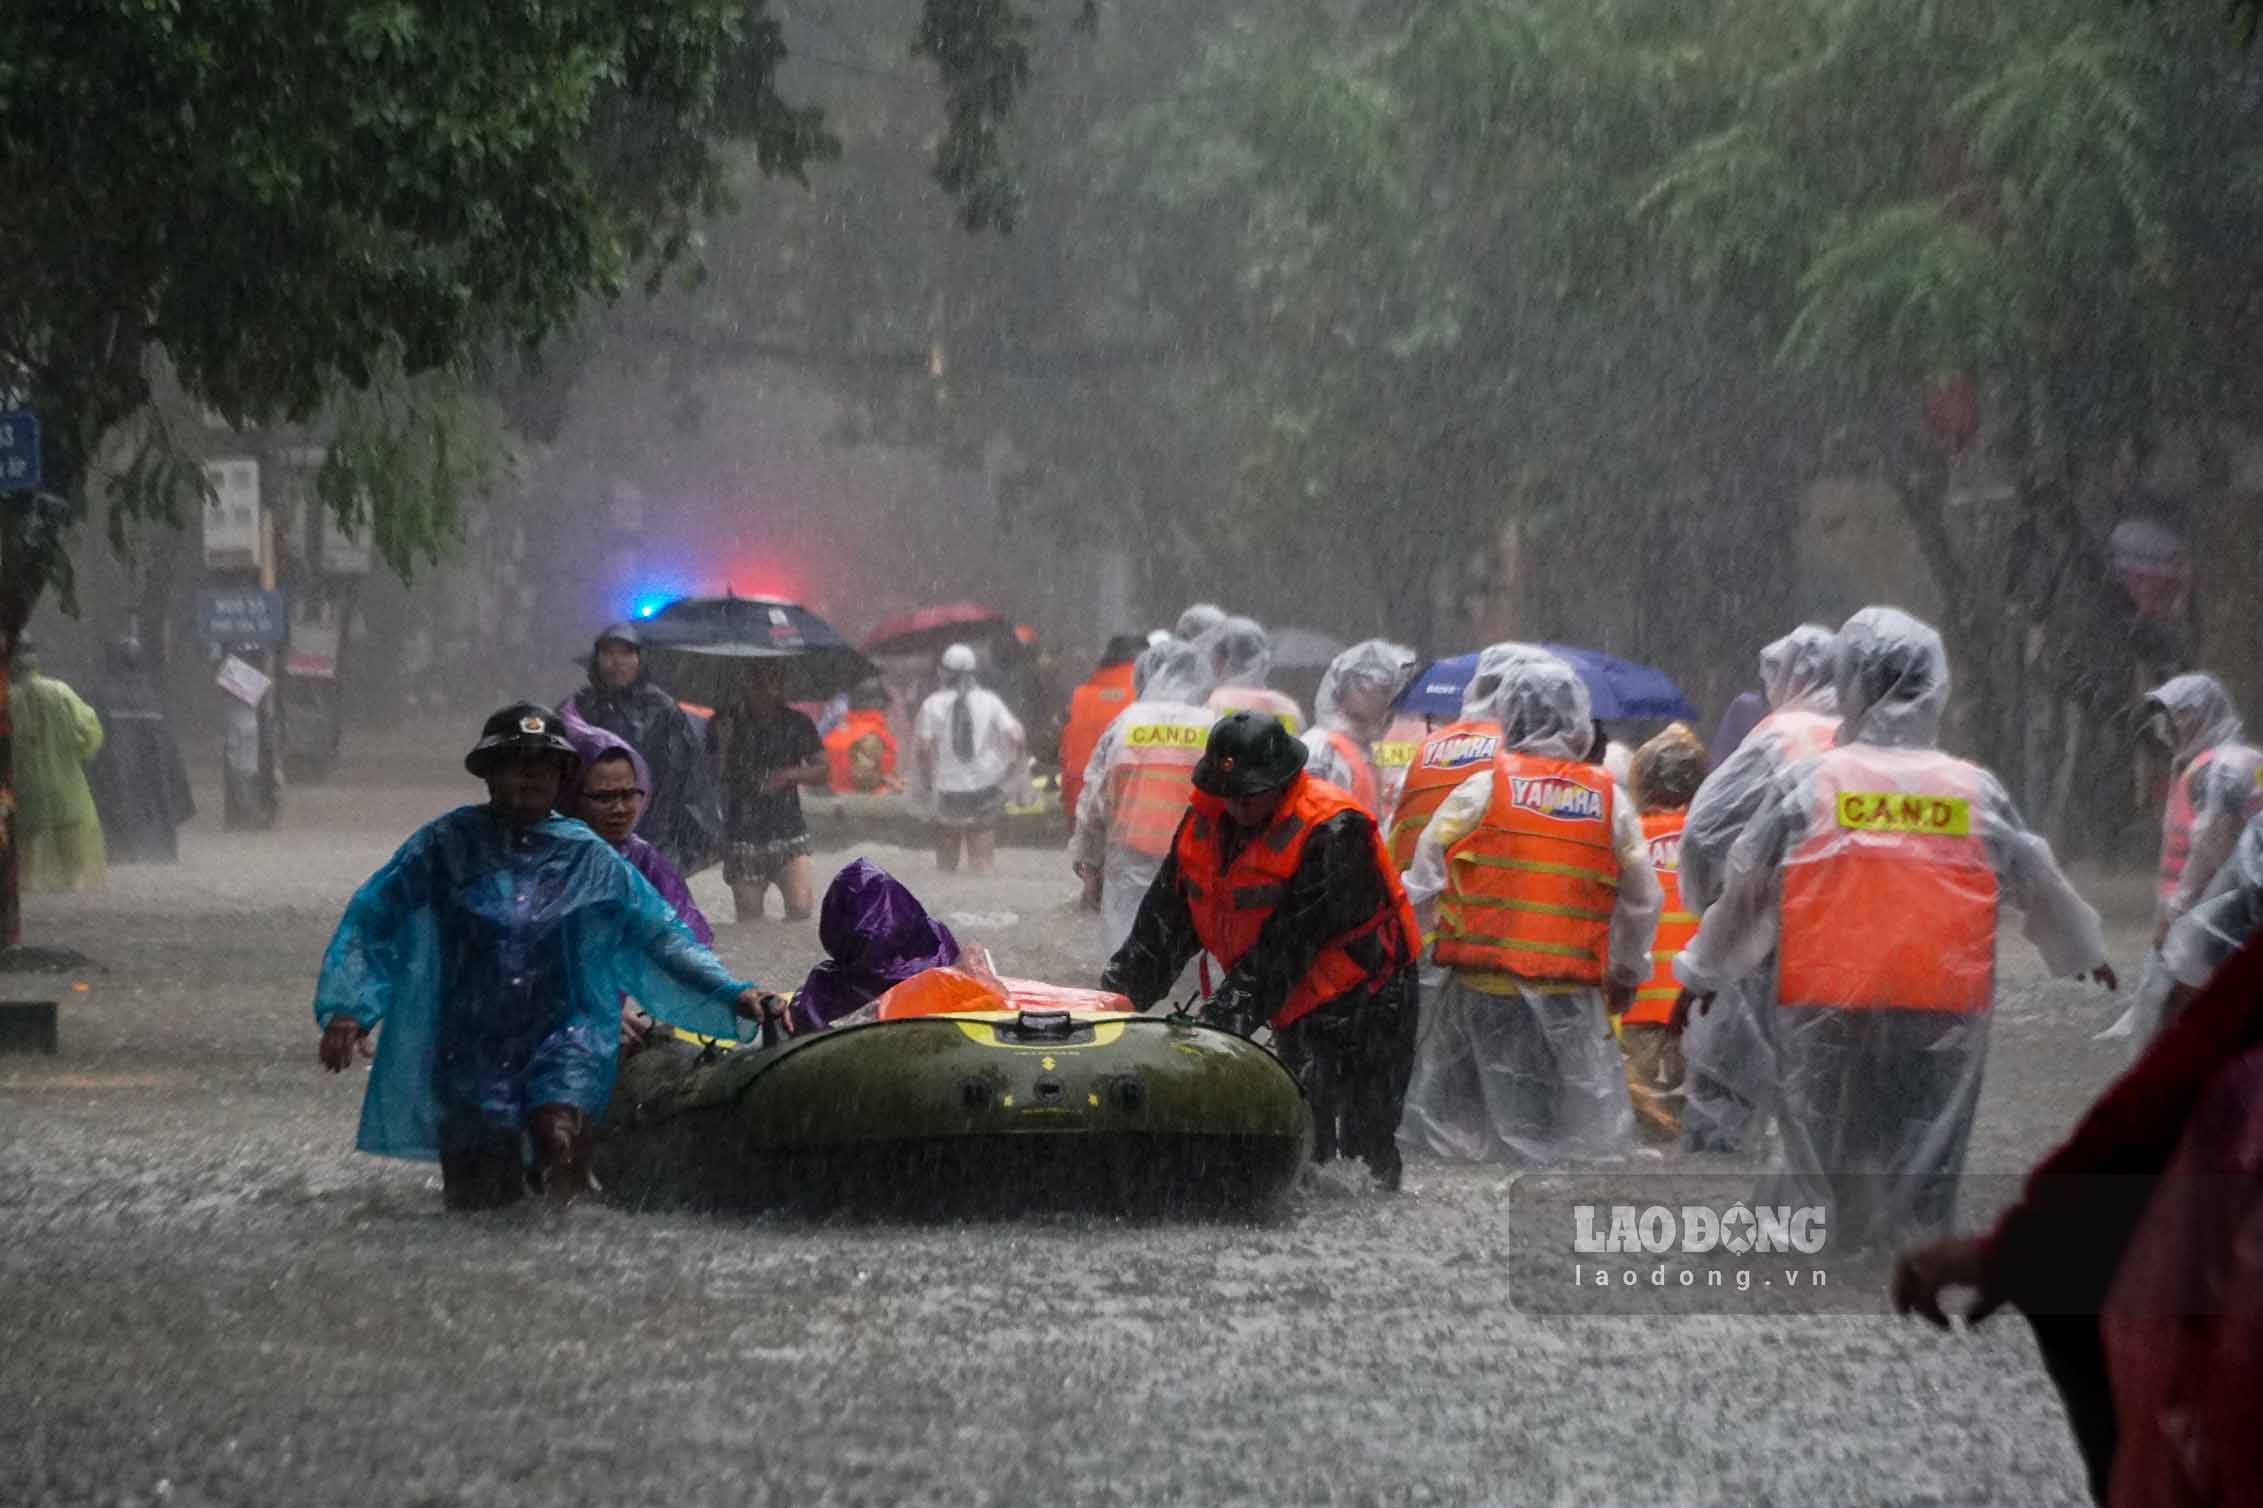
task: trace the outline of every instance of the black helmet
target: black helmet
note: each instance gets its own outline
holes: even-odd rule
[[[551,708],[529,702],[518,702],[492,713],[483,724],[480,740],[464,759],[465,768],[474,776],[484,779],[495,760],[515,754],[546,753],[558,755],[567,762],[569,774],[579,766],[579,756],[572,742],[566,737],[561,720]]]
[[[1193,772],[1193,783],[1202,793],[1227,799],[1257,795],[1287,786],[1304,768],[1309,753],[1303,744],[1288,732],[1276,716],[1241,710],[1219,720],[1210,732],[1204,755]]]

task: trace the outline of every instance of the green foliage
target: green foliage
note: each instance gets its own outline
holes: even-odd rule
[[[2006,210],[2043,260],[2069,275],[2114,274],[2160,259],[2169,249],[2166,173],[2176,164],[2164,135],[2165,112],[2156,92],[2164,81],[2165,61],[2155,53],[2153,39],[2124,26],[2111,33],[2083,24],[2066,35],[2033,38],[2018,46],[1995,72],[1957,102],[1957,117],[1970,125],[1975,158],[2001,180]]]
[[[818,110],[791,105],[775,87],[785,41],[766,0],[314,0],[20,0],[0,13],[0,384],[43,412],[60,515],[55,525],[0,526],[0,631],[21,622],[45,585],[68,580],[67,544],[106,434],[132,421],[109,492],[114,541],[136,520],[181,523],[203,483],[151,407],[161,366],[188,399],[240,424],[308,423],[327,413],[341,428],[322,494],[343,511],[368,510],[373,537],[397,570],[446,548],[486,472],[451,441],[486,425],[462,400],[460,374],[504,351],[531,351],[645,270],[648,288],[697,245],[699,222],[721,209],[735,141],[761,174],[796,178],[839,151]],[[1010,224],[1014,191],[1000,127],[1028,79],[1027,18],[1008,0],[898,0],[944,80],[948,110],[935,170],[971,225]]]
[[[1988,235],[1954,219],[1937,203],[1891,206],[1841,223],[1823,235],[1798,284],[1799,311],[1784,339],[1784,352],[1802,362],[1861,366],[1911,381],[1937,371],[2000,365],[2017,346],[2026,300],[2017,267],[2007,264]]]
[[[945,85],[948,128],[938,151],[933,172],[939,184],[962,205],[968,228],[1012,228],[1020,192],[1003,159],[999,141],[1000,128],[1029,80],[1028,18],[1012,0],[926,0],[912,52],[936,63]]]

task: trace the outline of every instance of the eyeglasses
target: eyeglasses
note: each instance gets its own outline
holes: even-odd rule
[[[631,788],[611,791],[585,791],[581,797],[583,801],[603,807],[624,807],[632,805],[644,798],[647,793],[640,789]]]

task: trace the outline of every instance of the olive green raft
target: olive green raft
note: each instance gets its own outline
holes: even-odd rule
[[[627,1057],[598,1140],[596,1170],[608,1197],[630,1205],[725,1210],[777,1205],[871,1205],[949,1213],[1043,1205],[1176,1213],[1265,1214],[1292,1185],[1311,1154],[1312,1116],[1297,1082],[1270,1053],[1240,1037],[1179,1017],[1023,1008],[882,1019],[762,1044],[719,1044],[673,1032]]]

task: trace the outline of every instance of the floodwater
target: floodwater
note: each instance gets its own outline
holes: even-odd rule
[[[27,932],[95,955],[110,971],[64,1004],[61,1056],[0,1058],[0,1494],[10,1504],[1024,1504],[2081,1504],[2087,1500],[2059,1407],[2017,1318],[1949,1338],[1888,1314],[1658,1319],[1528,1315],[1514,1307],[1505,1171],[1415,1166],[1397,1198],[1330,1181],[1271,1225],[1137,1223],[1071,1216],[959,1224],[634,1215],[611,1209],[444,1216],[434,1170],[351,1153],[359,1081],[318,1072],[308,1000],[322,946],[350,890],[422,818],[474,794],[454,768],[460,729],[407,730],[359,751],[330,787],[295,792],[285,831],[225,836],[200,817],[179,867],[117,870],[105,896],[31,899]],[[2016,1172],[2049,1146],[2118,1066],[2115,1048],[2089,1040],[2115,1009],[2083,985],[2037,980],[2033,958],[2015,946],[1971,1165]],[[994,878],[939,877],[923,853],[873,850],[1007,971],[1085,983],[1097,970],[1095,925],[1066,907],[1072,883],[1058,851],[1008,850]],[[713,875],[695,885],[734,966],[788,988],[816,956],[814,925],[739,927]],[[2142,944],[2143,886],[2085,880],[2114,923],[2115,963],[2131,980]]]

